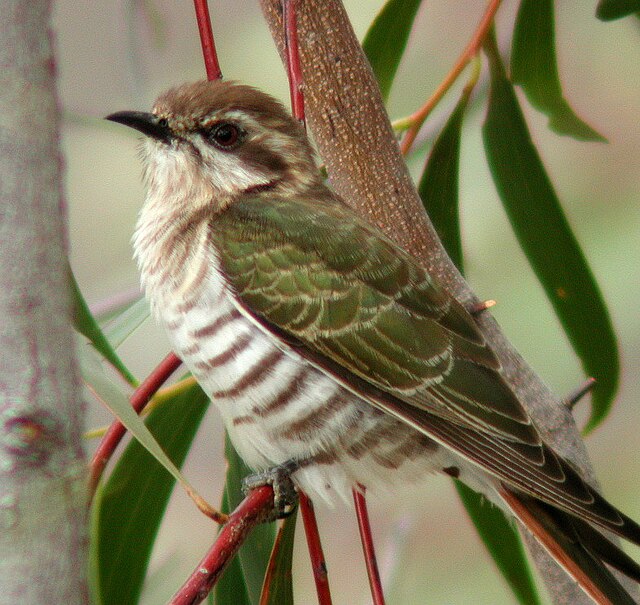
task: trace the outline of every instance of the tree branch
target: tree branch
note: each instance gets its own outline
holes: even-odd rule
[[[433,275],[459,300],[467,306],[477,304],[478,300],[446,254],[427,216],[408,172],[389,122],[377,85],[341,2],[337,0],[299,0],[297,17],[301,64],[303,72],[307,122],[328,171],[332,185],[345,200],[379,226],[393,239],[423,262]],[[595,484],[595,478],[583,443],[570,412],[558,400],[507,340],[488,311],[477,317],[478,323],[504,366],[505,375],[551,445],[575,464],[586,478]],[[554,598],[557,603],[587,604],[588,599],[542,550],[526,536],[539,569],[545,578],[552,579]],[[285,48],[280,0],[261,0],[262,8],[281,56],[285,60]]]
[[[86,479],[81,438],[83,409],[71,324],[72,304],[67,274],[64,211],[61,195],[59,140],[59,113],[55,97],[54,64],[49,31],[50,3],[44,0],[25,3],[19,0],[6,0],[0,22],[0,120],[0,194],[2,199],[0,230],[0,350],[2,354],[0,392],[0,604],[89,603],[86,581]]]

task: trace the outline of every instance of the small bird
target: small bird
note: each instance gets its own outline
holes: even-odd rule
[[[631,604],[635,602],[606,566],[610,565],[640,583],[640,566],[594,527],[598,526],[640,545],[640,526],[612,506],[543,440],[536,426],[503,377],[500,364],[471,315],[415,259],[351,209],[325,183],[304,130],[277,100],[251,87],[232,82],[202,81],[173,88],[159,97],[151,112],[122,111],[107,117],[144,133],[142,155],[147,192],[133,240],[142,282],[154,316],[164,325],[175,350],[219,409],[232,442],[247,464],[257,472],[276,467],[289,469],[294,485],[314,500],[347,500],[358,485],[375,494],[419,480],[429,473],[442,472],[457,478],[521,520],[597,604]]]

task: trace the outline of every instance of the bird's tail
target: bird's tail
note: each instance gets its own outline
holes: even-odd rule
[[[535,538],[578,584],[584,592],[600,605],[636,605],[637,603],[607,566],[612,567],[640,584],[640,566],[614,543],[585,521],[529,496],[514,492],[504,486],[500,491],[500,495],[509,508]]]

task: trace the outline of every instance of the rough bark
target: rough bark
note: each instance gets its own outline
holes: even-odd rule
[[[340,0],[297,0],[297,18],[307,123],[328,171],[332,185],[343,198],[377,224],[393,239],[421,260],[449,291],[463,303],[472,304],[477,299],[444,250],[424,210],[396,142],[375,80]],[[488,311],[478,316],[478,322],[505,368],[505,375],[549,442],[580,469],[584,477],[597,484],[583,443],[570,412],[558,400],[507,340]],[[591,601],[537,544],[524,533],[538,568],[550,589],[556,604],[588,605]],[[283,61],[285,53],[281,0],[260,0],[264,14]]]
[[[55,101],[54,64],[49,27],[50,3],[46,0],[5,0],[0,21],[0,539],[0,604],[88,603],[86,577],[86,486],[81,438],[83,407],[70,319],[72,310],[67,279],[66,248],[58,140],[59,112]]]

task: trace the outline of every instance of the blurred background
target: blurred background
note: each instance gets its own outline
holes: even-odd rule
[[[640,519],[640,119],[640,21],[631,18],[605,24],[594,17],[595,2],[563,1],[556,8],[556,31],[560,74],[566,97],[579,115],[609,140],[608,144],[584,143],[556,136],[546,128],[546,118],[531,110],[520,96],[533,135],[572,226],[603,291],[619,337],[623,374],[615,409],[605,423],[586,442],[605,494],[632,517]],[[58,56],[59,94],[64,111],[63,134],[72,265],[85,297],[93,307],[138,289],[137,270],[131,258],[130,238],[143,196],[135,134],[101,119],[108,113],[125,109],[148,110],[157,94],[172,85],[205,77],[192,3],[163,0],[125,0],[117,3],[56,1],[54,25]],[[467,277],[480,297],[499,300],[493,313],[522,354],[559,395],[572,391],[584,378],[553,313],[514,238],[490,180],[479,132],[484,115],[483,86],[478,86],[475,107],[467,116],[462,148],[460,185]],[[424,486],[384,502],[370,501],[379,558],[391,604],[505,604],[514,602],[466,519],[449,480],[434,477]],[[391,97],[389,112],[394,119],[414,111],[430,95],[467,42],[484,9],[485,1],[424,1]],[[224,77],[244,81],[288,101],[286,77],[256,2],[245,0],[212,0],[209,7]],[[164,602],[191,571],[216,532],[181,492],[175,494],[154,555],[144,603],[153,605]],[[347,509],[318,510],[335,603],[370,603],[354,513]],[[221,422],[211,409],[184,470],[203,495],[219,502],[224,475]],[[120,348],[121,356],[138,377],[143,378],[170,350],[164,334],[149,320]],[[299,604],[316,602],[307,554],[299,541],[294,581]],[[345,0],[345,4],[360,40],[382,4],[382,0]],[[501,47],[508,53],[516,2],[504,2],[497,21]],[[455,91],[437,108],[426,134],[436,131],[456,98]],[[91,401],[90,427],[106,424],[111,417]],[[577,416],[583,422],[589,407],[586,401],[579,404]],[[411,168],[420,171],[422,158]]]

